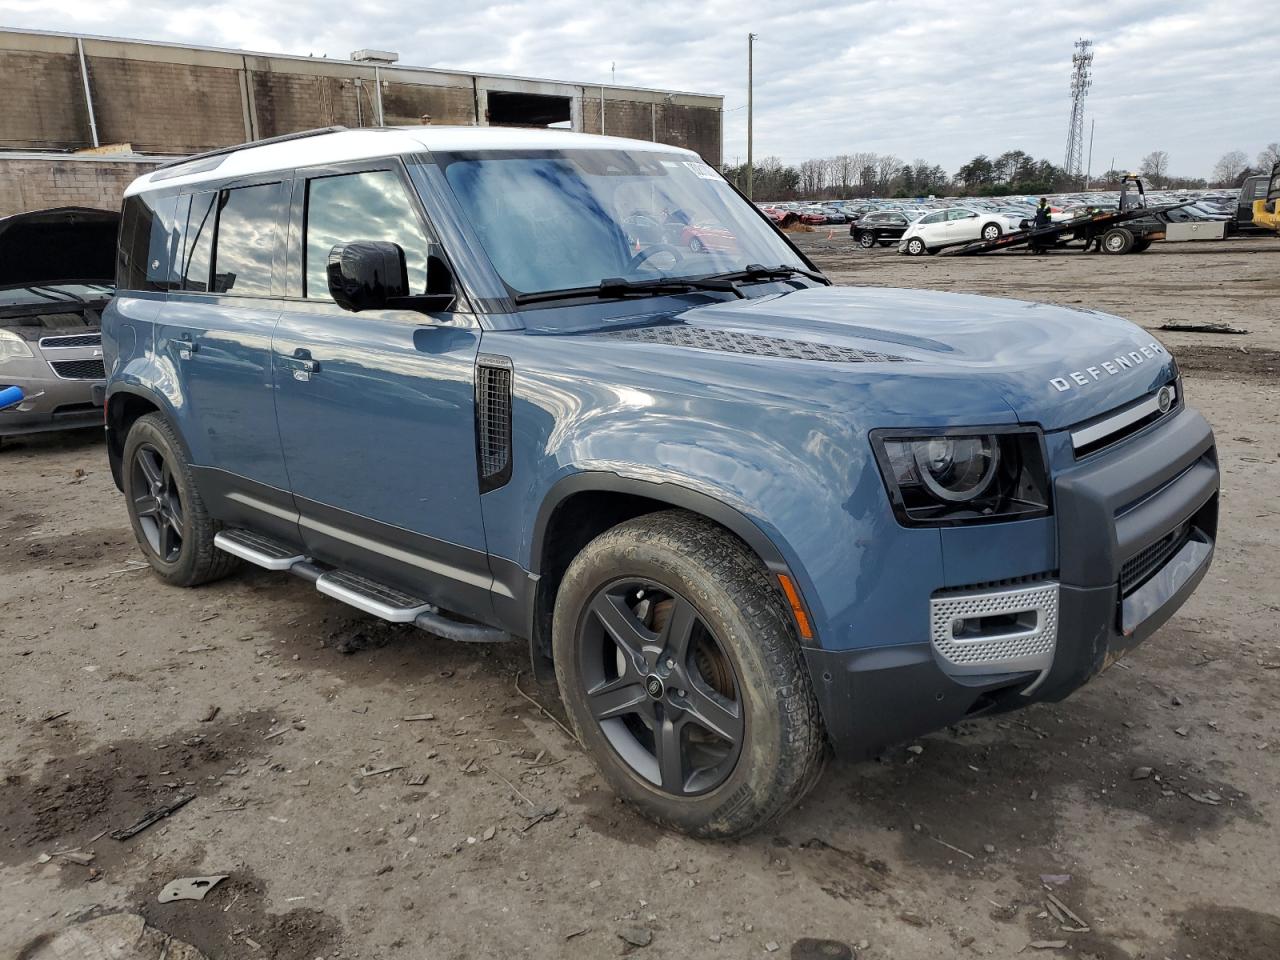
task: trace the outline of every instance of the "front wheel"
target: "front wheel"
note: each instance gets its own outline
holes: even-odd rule
[[[613,528],[592,541],[572,562],[559,589],[554,611],[553,646],[559,688],[578,737],[603,777],[646,816],[667,827],[707,838],[733,837],[758,828],[792,806],[816,780],[825,754],[825,735],[789,614],[765,569],[737,538],[705,519],[678,510],[643,516]]]
[[[906,251],[908,255],[915,256],[923,255],[926,251],[925,245],[922,239],[916,237],[909,240],[906,245]]]
[[[182,445],[169,423],[158,412],[141,416],[132,426],[126,436],[123,453],[123,488],[132,528],[144,555],[161,579],[176,586],[194,586],[224,577],[238,566],[238,559],[214,547],[213,539],[220,527],[207,513],[198,491]]]
[[[691,238],[688,245],[691,251],[695,253],[702,253],[706,251],[706,247],[703,241],[700,238],[696,237]]]

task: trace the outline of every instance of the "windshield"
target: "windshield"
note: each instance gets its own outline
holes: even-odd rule
[[[498,274],[514,295],[598,287],[601,281],[618,278],[636,281],[699,277],[742,270],[751,265],[808,269],[801,258],[716,171],[691,155],[640,151],[573,150],[434,154],[461,208]]]

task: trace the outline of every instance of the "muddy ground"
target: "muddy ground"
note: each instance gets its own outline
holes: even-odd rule
[[[458,646],[360,616],[295,579],[256,571],[195,591],[163,587],[142,567],[95,432],[5,444],[0,461],[0,957],[35,957],[57,932],[103,914],[126,911],[215,958],[461,958],[849,956],[830,939],[866,958],[1056,955],[1110,959],[1272,960],[1280,954],[1280,720],[1280,505],[1280,241],[1164,246],[1133,257],[1005,254],[984,259],[901,258],[894,250],[857,251],[840,229],[800,237],[837,281],[1011,295],[1107,309],[1155,328],[1168,319],[1228,322],[1248,335],[1159,334],[1183,359],[1188,394],[1217,427],[1223,471],[1223,523],[1215,567],[1191,602],[1147,644],[1065,703],[963,724],[868,763],[833,767],[803,806],[750,840],[701,844],[657,830],[615,801],[570,739],[520,691],[558,711],[553,695],[522,673],[521,650]],[[156,894],[171,878],[229,874],[202,902],[156,903]],[[121,842],[107,834],[187,795],[173,815]]]

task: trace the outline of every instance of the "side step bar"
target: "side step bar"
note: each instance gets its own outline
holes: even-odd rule
[[[462,642],[503,642],[513,639],[506,632],[480,624],[456,621],[442,615],[437,607],[424,599],[414,597],[388,586],[347,571],[323,568],[312,562],[310,558],[285,545],[251,531],[237,529],[220,531],[215,537],[214,545],[219,549],[266,569],[290,572],[315,584],[318,591],[362,611],[394,623],[411,623],[425,631],[444,638]]]
[[[244,529],[223,530],[215,535],[214,544],[217,548],[263,568],[276,571],[289,570],[294,564],[309,559],[294,550],[268,538]]]

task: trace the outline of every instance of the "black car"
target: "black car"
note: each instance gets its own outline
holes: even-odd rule
[[[876,244],[887,245],[900,239],[910,224],[908,217],[900,212],[884,211],[869,213],[850,224],[850,236],[863,248],[873,248]]]

